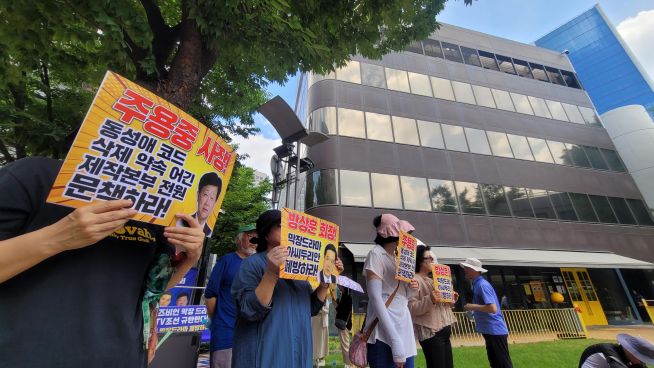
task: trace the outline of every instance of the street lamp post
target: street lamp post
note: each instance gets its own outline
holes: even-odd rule
[[[271,161],[271,169],[275,183],[274,191],[278,190],[277,185],[284,182],[276,182],[277,178],[281,176],[280,163],[286,158],[287,170],[285,182],[286,188],[285,205],[288,206],[289,200],[289,193],[291,178],[291,166],[295,166],[294,207],[296,207],[297,189],[299,174],[312,168],[314,163],[308,158],[300,158],[300,144],[304,144],[309,147],[316,145],[330,138],[323,133],[311,131],[307,131],[293,110],[279,95],[271,99],[257,109],[273,126],[282,139],[282,145],[274,148],[275,154]],[[273,192],[273,203],[275,198],[275,192]],[[294,149],[296,150],[295,155],[292,154]],[[274,161],[276,156],[279,161]]]

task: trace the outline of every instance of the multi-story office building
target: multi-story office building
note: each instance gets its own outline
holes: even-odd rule
[[[570,59],[584,87],[587,91],[598,112],[602,114],[610,110],[627,105],[643,105],[654,119],[654,84],[598,4],[534,42],[537,46],[547,48],[559,52],[567,50]]]
[[[316,167],[307,173],[296,207],[341,225],[341,253],[348,274],[361,281],[362,261],[374,245],[373,217],[387,211],[411,222],[416,228],[414,235],[433,248],[440,262],[454,266],[467,257],[479,258],[491,269],[487,277],[510,308],[551,307],[550,292],[563,292],[567,305],[578,304],[590,324],[620,323],[640,320],[628,288],[639,288],[639,293],[654,293],[654,224],[640,194],[600,122],[586,91],[582,89],[566,56],[556,52],[444,24],[428,39],[412,45],[404,52],[391,54],[378,61],[356,57],[346,66],[327,76],[309,75],[300,86],[300,101],[304,101],[297,111],[307,118],[307,128],[328,134],[330,139],[307,150]],[[469,300],[461,269],[452,267],[460,292]]]

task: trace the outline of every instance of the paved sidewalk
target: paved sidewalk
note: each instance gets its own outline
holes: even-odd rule
[[[625,333],[635,336],[640,336],[654,343],[654,325],[648,324],[645,325],[611,326],[594,326],[588,327],[588,338],[597,339],[616,341],[616,334]]]

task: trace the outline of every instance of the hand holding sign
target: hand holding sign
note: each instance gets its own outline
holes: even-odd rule
[[[281,246],[277,246],[268,251],[267,256],[268,266],[268,270],[274,274],[278,276],[280,272],[280,268],[286,260],[288,256],[288,248],[283,247]]]
[[[171,244],[181,248],[186,252],[188,257],[196,261],[200,258],[205,237],[205,234],[202,227],[195,218],[187,214],[176,214],[177,218],[183,219],[190,227],[177,226],[175,227],[166,227],[165,230],[164,235]]]
[[[61,251],[86,247],[99,241],[122,227],[130,219],[136,214],[136,211],[130,208],[132,202],[128,200],[112,200],[114,201],[97,202],[78,208],[67,216],[47,228],[51,231],[50,240],[59,247]]]

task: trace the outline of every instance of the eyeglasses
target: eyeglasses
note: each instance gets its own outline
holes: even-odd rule
[[[432,257],[424,257],[424,261],[425,260],[433,261],[435,259]]]

